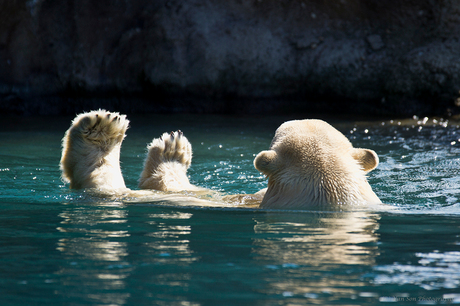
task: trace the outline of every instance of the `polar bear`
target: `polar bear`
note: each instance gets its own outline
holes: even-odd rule
[[[268,188],[260,192],[265,194],[260,204],[260,208],[292,209],[333,206],[345,207],[356,204],[377,204],[381,203],[367,181],[366,174],[377,167],[379,159],[376,153],[372,150],[355,148],[343,134],[327,123],[321,120],[308,119],[284,122],[276,131],[269,150],[260,152],[254,160],[254,167],[268,177]]]
[[[378,165],[378,156],[374,151],[366,149],[355,149],[344,135],[322,120],[307,120],[289,121],[283,124],[277,129],[269,150],[260,152],[254,160],[254,167],[268,177],[268,187],[252,195],[234,195],[222,196],[210,190],[191,184],[187,176],[187,170],[190,166],[192,158],[192,146],[181,131],[166,133],[155,139],[147,146],[148,152],[139,181],[140,190],[130,190],[126,188],[120,167],[120,148],[130,121],[119,113],[99,110],[77,115],[66,132],[62,142],[62,156],[60,164],[63,180],[70,183],[71,189],[91,189],[106,195],[121,195],[135,198],[179,200],[177,196],[159,198],[159,194],[145,193],[141,190],[151,190],[171,193],[190,192],[193,197],[188,196],[185,200],[195,204],[210,206],[222,206],[233,204],[254,207],[285,209],[297,209],[365,203],[381,203],[367,182],[366,174]],[[206,200],[197,200],[197,196],[206,196]]]
[[[124,194],[130,196],[143,196],[147,194],[130,190],[126,186],[120,169],[120,149],[130,122],[125,116],[118,113],[100,110],[77,115],[62,140],[62,154],[60,165],[63,181],[70,183],[70,189],[92,189],[104,194]],[[189,183],[187,173],[192,157],[192,149],[189,142],[182,132],[165,133],[159,138],[153,140],[148,146],[148,153],[138,185],[143,189],[149,189],[161,191],[200,191],[204,189]]]

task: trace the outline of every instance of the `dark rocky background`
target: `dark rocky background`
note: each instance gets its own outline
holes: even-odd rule
[[[308,111],[338,113],[407,116],[428,114],[445,116],[459,113],[460,67],[460,2],[455,0],[166,0],[82,0],[76,1],[54,0],[0,0],[0,114],[68,114],[100,107],[126,112],[176,112],[255,113]]]

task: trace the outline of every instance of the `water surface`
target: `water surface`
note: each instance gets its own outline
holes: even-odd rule
[[[368,175],[370,183],[388,209],[347,212],[273,211],[253,209],[187,207],[165,202],[131,203],[95,198],[81,191],[72,191],[61,181],[58,165],[60,157],[60,141],[72,118],[4,118],[0,127],[0,291],[3,305],[308,305],[370,305],[384,303],[407,305],[460,303],[460,249],[459,168],[460,136],[457,122],[422,118],[388,121],[327,119],[350,139],[355,146],[373,149],[380,155],[380,166]],[[253,168],[252,161],[257,153],[268,148],[275,129],[283,122],[294,117],[255,117],[248,118],[196,115],[129,116],[131,124],[121,155],[123,173],[128,186],[135,190],[146,150],[146,144],[165,131],[181,129],[193,145],[194,157],[189,173],[192,182],[218,191],[232,193],[253,193],[266,186],[266,179]]]

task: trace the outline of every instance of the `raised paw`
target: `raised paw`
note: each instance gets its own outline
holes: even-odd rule
[[[191,164],[192,156],[192,148],[190,143],[180,130],[175,132],[165,133],[159,138],[154,139],[147,147],[148,153],[139,182],[139,187],[145,189],[153,189],[165,191],[178,190],[190,190],[191,186],[186,175],[187,170]]]
[[[192,156],[192,150],[191,145],[187,139],[180,130],[175,132],[165,133],[159,138],[155,138],[147,147],[148,151],[148,156],[146,162],[150,161],[156,165],[163,163],[172,162],[176,162],[182,165],[186,168],[190,167]]]
[[[121,115],[116,112],[111,112],[103,110],[98,110],[78,115],[73,121],[70,130],[72,137],[77,137],[88,143],[90,143],[98,147],[103,150],[107,150],[114,146],[114,145],[122,142],[129,124],[129,120],[127,120],[125,115]]]
[[[121,144],[124,138],[129,122],[124,115],[117,113],[100,110],[79,114],[72,122],[71,126],[66,132],[62,142],[62,154],[60,166],[62,171],[62,176],[64,180],[70,182],[70,187],[78,189],[83,188],[101,188],[110,189],[125,188],[124,180],[121,174],[119,160]]]
[[[160,139],[160,143],[155,143],[155,145],[160,145],[164,150],[155,151],[160,154],[160,158],[165,162],[178,162],[183,165],[187,168],[190,166],[192,157],[192,150],[191,145],[187,139],[180,130],[179,131],[168,133],[163,134]],[[153,149],[152,145],[149,150]]]

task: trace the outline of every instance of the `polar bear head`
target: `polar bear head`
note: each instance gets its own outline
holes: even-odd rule
[[[379,162],[377,154],[372,150],[354,148],[345,136],[329,124],[321,120],[295,120],[286,122],[277,129],[269,150],[260,152],[256,157],[254,161],[255,168],[268,177],[268,187],[260,206],[264,208],[279,208],[283,209],[323,207],[328,205],[345,207],[345,205],[365,203],[380,203],[379,199],[372,190],[366,178],[366,173],[376,168]]]

